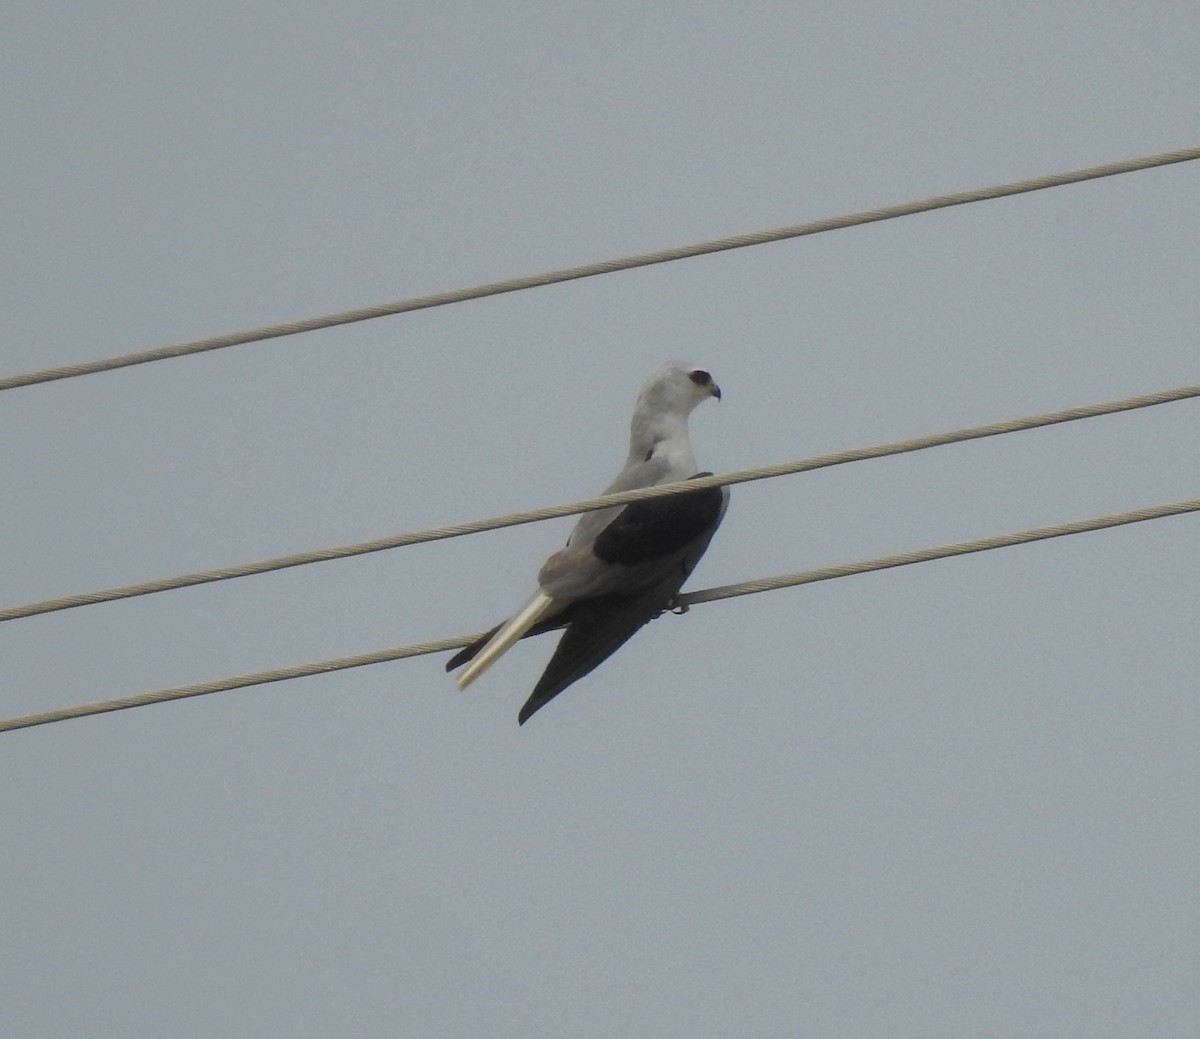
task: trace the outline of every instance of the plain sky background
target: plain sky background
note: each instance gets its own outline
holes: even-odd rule
[[[429,657],[0,735],[0,1035],[17,1037],[474,1036],[1187,1037],[1200,1031],[1199,523],[1194,515],[719,603],[658,621],[521,729],[514,718],[553,646],[526,642],[464,695]],[[1180,2],[774,3],[8,3],[0,14],[2,375],[1191,145],[1200,131],[1200,6]],[[673,356],[708,366],[726,394],[691,421],[699,464],[717,472],[1177,386],[1197,380],[1199,165],[1195,163],[21,390],[0,398],[0,606],[574,499],[599,491],[622,463],[633,396],[650,368]],[[4,716],[481,630],[517,606],[573,521],[563,520],[0,625]],[[1196,404],[1187,403],[736,488],[726,521],[690,586],[697,588],[1197,496],[1200,475]]]

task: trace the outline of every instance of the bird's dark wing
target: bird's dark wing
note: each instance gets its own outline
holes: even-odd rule
[[[704,553],[727,509],[728,488],[711,488],[627,505],[597,537],[591,548],[599,562],[612,569],[621,591],[567,602],[562,610],[536,623],[523,638],[565,628],[565,632],[537,685],[518,716],[521,724],[564,689],[593,670],[641,628],[667,608]],[[445,665],[448,672],[471,661],[499,630],[500,624],[457,652]]]
[[[673,575],[638,596],[605,596],[577,603],[574,620],[568,625],[539,681],[519,713],[518,720],[521,725],[539,709],[573,683],[592,671],[617,650],[643,626],[660,614],[684,580]]]
[[[728,494],[726,488],[707,488],[629,504],[597,536],[592,546],[593,552],[602,562],[618,566],[672,565],[701,537],[705,537],[704,548],[719,524],[727,503]],[[707,472],[695,474],[690,480],[713,475]],[[700,558],[698,554],[692,561],[691,566]]]
[[[569,617],[565,612],[554,619],[567,628],[542,676],[519,715],[520,724],[575,681],[589,673],[669,605],[705,551],[724,514],[728,499],[727,488],[712,488],[629,505],[600,534],[592,546],[598,559],[618,569],[628,568],[629,590],[571,602]]]

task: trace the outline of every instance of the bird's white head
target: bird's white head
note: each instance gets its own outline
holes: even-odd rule
[[[700,402],[710,397],[721,398],[721,392],[708,371],[687,362],[669,361],[655,369],[644,384],[636,402],[632,421],[628,465],[648,461],[653,457],[668,458],[675,478],[686,478],[696,472],[687,430],[687,417]]]
[[[635,411],[651,414],[670,414],[685,417],[702,401],[710,397],[721,398],[721,391],[708,371],[688,362],[673,360],[662,364],[651,373],[641,390]]]

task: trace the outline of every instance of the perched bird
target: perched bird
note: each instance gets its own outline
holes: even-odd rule
[[[470,662],[456,681],[464,689],[520,638],[566,628],[543,675],[518,715],[520,724],[574,682],[598,666],[647,623],[672,606],[677,593],[705,551],[728,505],[728,487],[707,488],[582,514],[564,548],[550,557],[539,571],[537,592],[515,615],[454,655],[446,665],[447,672]],[[697,472],[686,423],[693,408],[708,397],[722,397],[709,372],[679,360],[659,366],[644,383],[633,410],[629,454],[624,467],[603,493],[612,493],[712,475]]]

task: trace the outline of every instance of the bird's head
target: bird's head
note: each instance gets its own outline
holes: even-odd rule
[[[686,416],[702,401],[710,397],[721,398],[721,391],[707,370],[684,361],[668,361],[654,370],[644,384],[638,399],[638,409],[651,413],[669,413]]]

